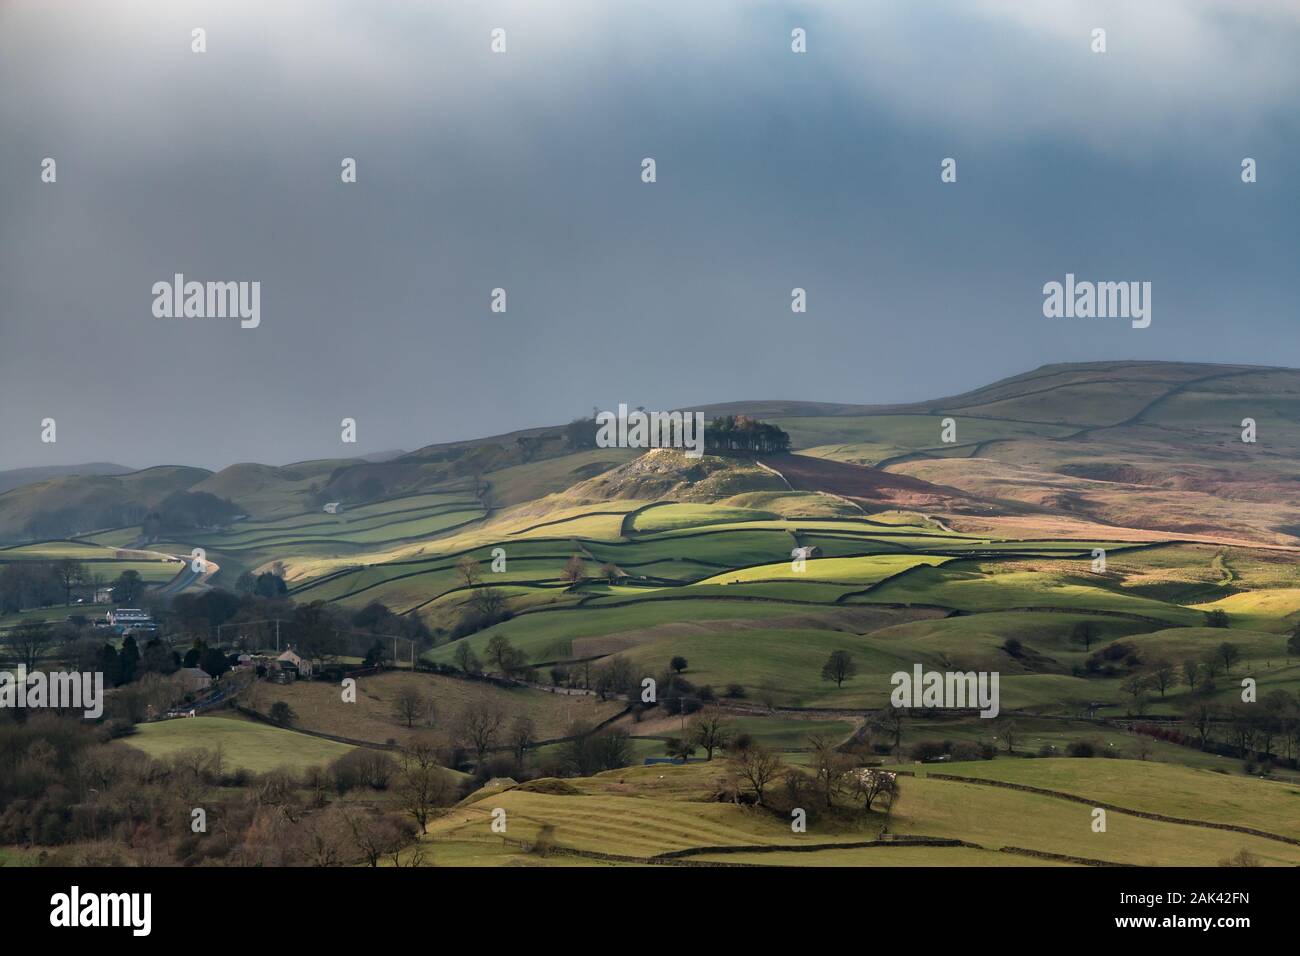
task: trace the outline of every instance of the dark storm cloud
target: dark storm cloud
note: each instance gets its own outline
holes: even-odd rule
[[[12,3],[0,7],[0,467],[101,460],[208,465],[341,455],[339,419],[357,418],[363,452],[553,423],[620,402],[658,407],[748,398],[891,402],[945,395],[1047,362],[1133,357],[1300,365],[1294,293],[1300,21],[1290,3],[1035,4],[985,1],[959,4],[366,3]],[[1064,276],[1153,282],[1153,325],[1043,319],[1041,285]],[[190,279],[260,281],[261,326],[244,331],[232,320],[153,318],[151,286],[180,272]],[[1260,182],[1245,187],[1237,175],[1243,155],[1260,161]],[[939,160],[958,158],[958,183],[939,184]],[[808,29],[809,54],[790,53],[789,29]],[[488,52],[489,29],[507,29],[508,54]],[[58,420],[58,445],[39,444],[39,421]],[[808,289],[809,314],[789,312],[793,286]],[[342,157],[358,159],[358,184],[339,183]],[[1108,53],[1088,52],[1090,29],[1108,29]],[[508,314],[489,313],[489,291],[508,289]],[[42,157],[58,160],[58,184],[39,183]],[[658,183],[638,181],[643,156],[658,160]],[[208,53],[190,53],[190,29],[208,30]]]

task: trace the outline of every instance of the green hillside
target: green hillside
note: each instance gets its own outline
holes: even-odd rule
[[[284,638],[312,641],[311,626],[354,632],[361,644],[329,664],[357,664],[371,644],[417,646],[422,669],[366,673],[346,706],[333,679],[240,688],[239,704],[262,715],[287,704],[301,733],[226,715],[143,723],[120,743],[162,759],[191,748],[220,748],[233,767],[303,771],[351,750],[323,734],[363,744],[362,753],[431,742],[464,784],[421,841],[435,864],[637,865],[686,859],[754,865],[879,866],[1147,864],[1212,866],[1229,859],[1300,865],[1293,805],[1300,782],[1300,656],[1292,639],[1300,621],[1300,372],[1236,366],[1119,362],[1048,367],[953,397],[896,406],[770,402],[713,407],[719,414],[761,414],[791,435],[794,454],[590,448],[578,428],[546,428],[425,448],[379,461],[351,459],[47,478],[0,495],[0,526],[14,535],[0,550],[0,570],[20,592],[23,569],[70,557],[109,579],[128,568],[170,592],[230,589],[245,570],[282,575],[288,600],[242,597],[237,620],[288,619],[316,601],[339,613]],[[830,747],[843,785],[805,834],[745,790],[737,760],[755,745],[780,755],[780,785],[801,799]],[[998,676],[997,718],[981,717],[974,706],[894,708],[893,689],[916,671]],[[232,501],[240,513],[207,527],[152,533],[138,511],[181,488]],[[867,765],[899,772],[903,794],[888,816],[852,806],[850,778]],[[165,639],[183,650],[224,620],[219,600],[184,621],[164,620]],[[727,730],[711,761],[641,766],[682,752],[716,718]],[[34,520],[102,517],[114,509],[134,518],[24,539]],[[594,772],[577,747],[598,724],[614,743],[607,773]],[[6,620],[65,620],[70,609],[45,602]],[[220,569],[205,579],[178,570],[195,547]],[[467,744],[467,723],[492,723],[487,743]],[[504,838],[487,828],[495,808],[512,821]],[[400,700],[416,697],[422,719],[400,720]],[[1240,442],[1243,417],[1256,419],[1260,441]],[[1092,806],[1109,808],[1106,832],[1091,829]],[[399,795],[379,792],[354,798],[390,808]],[[955,419],[956,441],[942,441],[942,419]],[[266,644],[268,625],[240,635]]]

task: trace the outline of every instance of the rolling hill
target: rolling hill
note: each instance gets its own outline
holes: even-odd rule
[[[257,682],[238,692],[244,716],[289,704],[293,730],[225,716],[148,723],[121,743],[161,759],[218,745],[239,768],[304,773],[342,755],[435,740],[448,767],[494,781],[441,812],[422,841],[435,863],[839,865],[1210,865],[1237,857],[1275,866],[1300,863],[1294,817],[1300,663],[1287,640],[1300,624],[1300,372],[1249,367],[1120,362],[1047,367],[950,398],[891,407],[764,401],[711,407],[710,412],[759,415],[788,431],[794,450],[772,455],[588,448],[580,428],[542,428],[389,456],[203,469],[157,468],[122,475],[50,476],[0,495],[0,528],[16,539],[62,519],[84,534],[0,547],[0,569],[75,556],[104,574],[138,568],[150,583],[231,589],[242,571],[276,570],[297,605],[319,602],[349,616],[377,604],[426,626],[417,662],[429,673],[366,672],[346,705],[333,681]],[[840,802],[804,834],[742,794],[735,762],[743,739],[781,755],[784,785],[798,791],[818,745],[903,775],[903,798],[888,817]],[[889,723],[894,676],[918,668],[999,675],[999,716],[985,720],[970,708],[910,709]],[[241,517],[132,548],[142,532],[129,518],[179,489],[233,501]],[[710,763],[635,765],[679,753],[701,707],[713,710],[732,732]],[[602,723],[627,737],[610,772],[573,771],[571,731]],[[463,744],[461,725],[484,713],[499,736],[475,758]],[[203,583],[176,569],[197,546],[221,569]],[[64,606],[8,614],[6,623],[67,617]],[[519,722],[532,729],[521,757],[500,736]],[[398,717],[398,700],[415,695],[425,710],[419,725]],[[1092,804],[1112,808],[1107,835],[1090,830]],[[1243,711],[1242,682],[1249,679],[1264,707]],[[494,809],[512,820],[504,839],[487,829]],[[242,635],[254,644],[271,640],[264,620]],[[1258,442],[1241,441],[1242,419],[1256,421]],[[284,641],[312,640],[285,621]],[[647,679],[662,695],[640,707]],[[116,514],[122,526],[86,533]]]
[[[106,529],[139,523],[147,510],[175,492],[187,490],[211,475],[208,470],[181,466],[157,466],[120,475],[70,475],[51,478],[14,488],[0,495],[0,542],[10,543],[56,537],[70,537]]]
[[[94,462],[85,464],[61,466],[46,466],[0,471],[0,495],[12,489],[58,477],[79,476],[123,475],[136,470],[121,465],[105,462]]]

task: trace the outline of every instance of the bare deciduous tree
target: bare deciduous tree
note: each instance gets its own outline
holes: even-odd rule
[[[466,639],[458,643],[454,656],[454,660],[457,667],[466,674],[478,674],[482,669],[482,664]]]
[[[327,808],[305,818],[300,825],[299,851],[305,863],[318,867],[343,866],[347,861],[347,847],[350,835],[349,827],[341,814],[335,808]]]
[[[474,702],[467,706],[458,716],[455,723],[455,735],[468,749],[474,752],[477,760],[481,762],[487,752],[495,742],[505,715],[499,707],[485,702]]]
[[[479,587],[474,590],[470,600],[470,604],[474,610],[485,618],[494,619],[500,616],[506,608],[506,598],[503,592],[493,587]]]
[[[381,860],[399,854],[404,847],[411,843],[415,835],[413,828],[403,820],[392,815],[356,810],[344,810],[343,816],[355,846],[369,867],[377,868]]]
[[[60,586],[65,590],[65,606],[70,605],[71,601],[71,593],[74,588],[83,584],[88,580],[87,568],[81,562],[71,558],[64,558],[55,562],[55,570]]]
[[[764,804],[764,793],[768,786],[779,776],[783,769],[782,759],[780,754],[761,745],[753,744],[742,751],[736,756],[737,774],[750,785],[759,804]]]
[[[1147,700],[1147,690],[1149,686],[1149,679],[1143,674],[1131,674],[1122,683],[1120,689],[1130,700],[1129,708],[1131,713],[1139,715],[1145,711]]]
[[[1184,720],[1197,736],[1200,747],[1204,751],[1209,738],[1210,731],[1217,716],[1217,709],[1210,701],[1201,701],[1193,704],[1184,714]]]
[[[853,677],[857,672],[857,668],[852,656],[849,652],[841,649],[831,652],[821,671],[822,680],[834,681],[839,688],[846,679]]]
[[[876,802],[881,801],[887,813],[891,811],[899,797],[900,791],[896,775],[891,772],[870,768],[859,768],[849,773],[850,789],[854,797],[863,801],[865,811],[872,811]]]
[[[892,739],[892,751],[897,754],[901,748],[901,741],[903,730],[904,713],[901,709],[890,706],[885,708],[877,715],[874,729],[884,736]]]
[[[394,713],[398,719],[405,722],[408,728],[413,727],[416,721],[423,718],[431,706],[416,687],[406,687],[399,691],[394,701]]]
[[[1019,729],[1017,725],[1014,721],[1009,721],[1003,725],[1000,729],[1002,736],[1006,743],[1007,753],[1009,754],[1014,752],[1015,743],[1020,737]]]
[[[710,707],[700,713],[694,720],[691,727],[691,741],[705,751],[706,759],[711,761],[715,751],[726,747],[731,737],[730,726],[718,708]]]
[[[843,788],[852,765],[852,761],[848,755],[838,752],[832,742],[824,736],[816,735],[809,739],[813,752],[809,767],[813,772],[818,787],[827,808],[833,807],[835,797]]]
[[[1179,680],[1178,674],[1173,664],[1169,660],[1161,659],[1152,663],[1147,675],[1152,685],[1159,690],[1162,698],[1164,698],[1167,690],[1178,684]]]
[[[455,792],[455,786],[451,775],[437,762],[435,745],[429,740],[420,740],[411,745],[402,755],[397,785],[397,793],[403,808],[414,820],[422,833],[427,832],[428,822],[438,809],[452,803]]]
[[[474,586],[481,578],[481,568],[479,562],[470,555],[465,555],[456,563],[456,571],[467,586]]]
[[[29,672],[34,669],[38,660],[45,650],[53,641],[53,633],[46,622],[29,621],[18,625],[11,630],[6,642],[13,653]]]
[[[516,762],[523,764],[527,750],[536,742],[536,729],[533,720],[524,716],[520,716],[513,721],[507,735],[509,745]]]
[[[585,580],[586,576],[585,563],[580,555],[574,554],[569,558],[561,572],[561,579],[570,586],[574,586]]]

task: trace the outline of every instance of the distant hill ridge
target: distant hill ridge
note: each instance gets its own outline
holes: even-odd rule
[[[129,473],[134,469],[114,463],[101,462],[70,465],[41,466],[0,471],[0,495],[12,489],[57,477],[117,475]]]
[[[781,400],[742,401],[693,407],[707,416],[742,414],[773,421],[790,431],[796,450],[854,465],[903,466],[932,459],[992,457],[1013,468],[1028,467],[1096,481],[1113,477],[1168,476],[1175,461],[1186,487],[1214,494],[1235,482],[1237,495],[1287,504],[1287,480],[1300,477],[1300,370],[1263,366],[1144,361],[1051,364],[948,397],[919,402],[875,405]],[[571,445],[563,423],[398,452],[274,465],[238,463],[218,471],[162,465],[135,471],[111,463],[20,469],[0,474],[0,543],[81,534],[119,523],[134,523],[134,516],[178,490],[202,491],[230,500],[251,517],[273,517],[316,510],[328,499],[356,503],[439,488],[455,488],[489,496],[497,475],[532,469],[549,475],[535,487],[542,493],[562,490],[573,483],[572,469],[543,467],[543,463],[584,451]],[[995,491],[1006,497],[1005,478],[991,475],[983,487],[960,485],[949,471],[911,470],[914,479],[986,497]],[[1260,420],[1261,437],[1248,479],[1240,471],[1239,424],[1245,416]],[[963,422],[953,447],[942,445],[932,416],[950,416]],[[1075,489],[1069,487],[1051,498],[1064,510],[1077,506]],[[1272,526],[1291,519],[1270,515]]]

